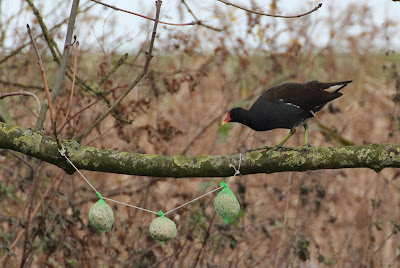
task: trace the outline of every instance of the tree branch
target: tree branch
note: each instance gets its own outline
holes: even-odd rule
[[[220,155],[184,156],[180,155],[168,156],[122,152],[86,146],[82,146],[75,141],[62,140],[62,143],[69,157],[78,169],[123,174],[157,177],[226,177],[234,175],[234,171],[228,164],[238,165],[239,155]],[[273,151],[254,152],[243,155],[240,172],[244,175],[249,174],[326,169],[357,168],[370,168],[378,172],[386,167],[400,167],[400,145],[383,144],[385,145],[373,144],[371,145],[335,147],[314,147],[308,148],[300,147],[284,148]],[[58,152],[56,141],[52,138],[26,128],[0,122],[0,148],[14,150],[60,167],[70,174],[75,171]]]
[[[40,110],[41,106],[40,105],[40,101],[38,97],[33,93],[26,91],[17,91],[19,92],[2,93],[0,93],[0,100],[5,98],[6,97],[21,95],[30,96],[34,98],[37,104],[37,113],[40,114]]]
[[[90,125],[77,139],[80,144],[84,137],[88,135],[94,128],[112,112],[115,108],[131,91],[139,82],[146,74],[152,57],[152,53],[155,40],[156,34],[159,18],[162,2],[162,0],[156,0],[156,12],[155,16],[153,29],[151,38],[149,48],[146,54],[146,59],[145,64],[141,73],[137,75],[133,82],[130,85],[113,104]]]
[[[252,10],[246,8],[229,2],[224,0],[216,0],[227,5],[229,5],[238,8],[247,12],[262,16],[274,17],[279,18],[298,18],[312,13],[319,9],[321,6],[322,8],[322,3],[320,3],[313,9],[305,13],[297,15],[278,15],[270,14],[259,12]]]
[[[149,17],[133,12],[119,8],[115,6],[111,5],[95,0],[89,0],[102,5],[112,9],[134,15],[149,20],[155,21],[155,19]],[[173,26],[190,26],[194,25],[201,24],[201,21],[197,20],[192,22],[186,23],[174,23],[166,22],[158,20],[158,23]]]
[[[70,15],[64,47],[64,49],[59,70],[58,76],[51,95],[51,100],[53,103],[60,92],[62,84],[65,74],[68,63],[70,49],[76,17],[78,12],[79,0],[74,0],[72,4]],[[35,126],[35,129],[38,130],[43,127],[44,122],[48,108],[48,102],[44,101],[41,108],[41,112]],[[53,54],[53,57],[57,58],[57,56]],[[34,4],[30,4],[32,8]],[[27,0],[29,4],[30,0]],[[48,36],[46,39],[47,40]]]

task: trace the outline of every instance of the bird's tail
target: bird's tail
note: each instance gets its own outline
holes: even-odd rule
[[[333,93],[334,92],[338,92],[348,84],[352,82],[353,81],[349,80],[347,81],[335,82],[321,83],[322,87],[325,91]]]

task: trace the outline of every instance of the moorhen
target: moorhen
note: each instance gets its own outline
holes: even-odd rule
[[[256,131],[265,131],[278,128],[290,129],[290,132],[275,147],[281,147],[296,131],[297,125],[303,125],[305,130],[304,142],[304,146],[309,146],[308,139],[308,120],[313,117],[329,102],[343,95],[340,90],[353,81],[331,82],[327,82],[311,81],[304,84],[298,83],[286,83],[269,89],[262,94],[248,110],[240,108],[233,108],[222,123],[224,125],[230,122],[238,122],[247,126]],[[251,151],[266,148],[264,147],[251,150]]]

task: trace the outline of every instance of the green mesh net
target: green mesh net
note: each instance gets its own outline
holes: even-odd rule
[[[101,198],[96,202],[96,203],[92,205],[90,209],[88,214],[89,218],[89,221],[91,225],[101,232],[104,233],[110,230],[114,223],[114,214],[111,207],[103,200],[100,194],[97,195]]]
[[[224,187],[219,193],[215,199],[214,205],[217,215],[222,218],[225,222],[226,223],[228,223],[238,215],[240,211],[240,205],[236,197],[229,187],[225,182],[221,182],[219,186]]]
[[[150,223],[149,231],[152,237],[158,241],[161,244],[174,238],[177,234],[177,230],[176,225],[173,221],[166,217],[164,215],[162,211],[159,211],[158,214],[160,216],[153,220],[151,224]]]

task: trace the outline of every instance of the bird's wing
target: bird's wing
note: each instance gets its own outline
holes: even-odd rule
[[[312,111],[319,110],[327,103],[343,95],[337,91],[349,83],[339,82],[327,83],[323,83],[316,81],[312,81],[304,84],[296,83],[289,83],[283,84],[279,86],[271,88],[262,94],[255,104],[258,102],[257,106],[262,103],[266,101],[277,102],[282,102],[294,105],[299,107],[306,111]],[[327,91],[331,87],[340,85],[340,88],[336,88],[335,91],[331,92]]]

